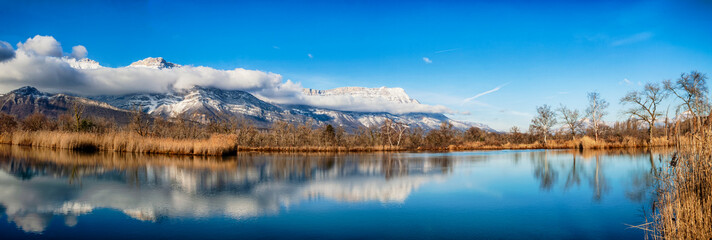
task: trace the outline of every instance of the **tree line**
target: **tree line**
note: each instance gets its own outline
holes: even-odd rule
[[[633,133],[625,129],[635,129],[645,128],[647,134],[645,138],[648,142],[652,142],[657,132],[664,132],[664,137],[668,138],[672,132],[681,133],[681,131],[699,131],[705,122],[703,118],[709,114],[711,105],[708,97],[707,76],[697,71],[693,71],[689,73],[684,73],[675,81],[667,80],[660,82],[650,82],[645,84],[642,89],[629,92],[618,101],[627,108],[622,113],[627,119],[621,122],[615,122],[613,127],[616,132],[627,132],[629,135]],[[556,110],[547,104],[537,107],[537,115],[531,120],[530,133],[537,135],[546,145],[548,136],[557,135],[567,135],[572,138],[583,135],[592,135],[597,142],[601,133],[605,131],[611,131],[602,118],[608,114],[607,110],[609,103],[601,97],[599,92],[588,92],[588,107],[582,112],[576,109],[571,109],[562,104]],[[671,122],[667,111],[663,114],[661,103],[671,95],[675,97],[675,100],[678,104],[675,111],[675,122]],[[563,131],[553,131],[553,128],[560,122]],[[642,137],[638,134],[634,134],[635,137]]]

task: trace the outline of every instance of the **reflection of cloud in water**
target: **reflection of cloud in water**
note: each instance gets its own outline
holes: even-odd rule
[[[26,161],[0,158],[0,205],[4,206],[8,219],[26,232],[42,232],[53,216],[64,216],[65,226],[77,225],[77,216],[102,208],[116,209],[135,219],[153,221],[165,217],[204,217],[220,215],[238,219],[266,214],[277,214],[282,206],[286,207],[309,199],[326,198],[338,201],[360,202],[364,201],[403,202],[417,188],[427,182],[443,178],[443,169],[434,166],[443,166],[442,159],[435,164],[425,160],[392,161],[391,157],[363,160],[361,156],[335,160],[331,158],[312,158],[280,159],[241,159],[245,164],[229,169],[216,170],[179,167],[172,165],[154,165],[148,164],[131,168],[115,169],[99,165],[70,165],[44,161]],[[77,177],[81,183],[81,187],[76,183]],[[386,175],[396,175],[386,179]],[[82,176],[76,177],[78,171]]]

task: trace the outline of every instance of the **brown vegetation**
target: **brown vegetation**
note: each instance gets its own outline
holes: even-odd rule
[[[706,75],[696,72],[681,75],[675,84],[670,81],[664,82],[665,88],[682,101],[680,108],[691,116],[687,124],[676,124],[676,130],[684,126],[689,126],[689,130],[683,134],[679,131],[675,131],[676,151],[665,165],[659,170],[656,180],[656,198],[653,203],[652,221],[635,227],[646,230],[653,239],[712,239],[712,114],[707,96]],[[704,115],[707,115],[707,120],[702,120]]]
[[[647,224],[643,229],[648,230],[654,239],[712,239],[712,130],[707,126],[696,134],[689,135],[684,138],[667,166],[661,169],[657,182],[657,198],[654,203],[653,221]]]
[[[92,151],[96,150],[122,152],[147,153],[173,154],[190,155],[223,155],[237,152],[237,148],[235,135],[216,134],[206,139],[181,139],[146,137],[130,132],[116,132],[99,134],[82,132],[48,131],[17,131],[10,134],[3,134],[0,138],[0,143],[23,146],[42,147],[57,149],[85,150]]]

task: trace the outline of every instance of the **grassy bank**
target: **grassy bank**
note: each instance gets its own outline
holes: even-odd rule
[[[238,151],[279,152],[372,152],[395,151],[455,151],[478,150],[529,149],[596,149],[631,148],[669,146],[670,142],[663,138],[655,138],[652,145],[645,141],[628,138],[619,142],[597,142],[587,136],[575,140],[563,141],[549,141],[546,145],[536,142],[528,144],[515,144],[509,143],[497,145],[492,145],[485,142],[466,142],[461,144],[444,147],[428,147],[424,146],[412,147],[404,147],[384,145],[368,146],[253,146],[240,146],[237,134],[212,134],[209,138],[199,139],[181,139],[141,136],[132,132],[124,131],[105,133],[89,133],[58,131],[16,131],[0,135],[0,143],[13,145],[88,151],[104,151],[161,154],[192,155],[223,155],[234,154]]]
[[[177,139],[165,138],[145,137],[129,132],[119,132],[100,134],[54,131],[36,131],[32,132],[24,131],[17,131],[15,132],[3,134],[0,138],[0,143],[23,146],[42,147],[56,149],[63,149],[93,151],[104,151],[163,154],[194,155],[219,155],[234,154],[237,150],[236,137],[232,135],[216,134],[207,139]]]
[[[85,151],[104,151],[137,153],[160,154],[191,155],[230,155],[240,151],[275,152],[366,152],[389,151],[403,151],[408,149],[393,146],[346,147],[342,146],[289,146],[281,147],[269,146],[259,147],[238,145],[237,134],[214,134],[206,139],[178,139],[141,136],[132,132],[116,132],[100,134],[57,131],[16,131],[0,135],[0,144],[74,150]]]
[[[654,204],[653,227],[646,227],[655,239],[712,239],[712,132],[708,129],[698,134],[687,137],[680,141],[684,144],[677,147],[677,154],[674,154],[668,165],[661,169],[658,181],[657,198]]]

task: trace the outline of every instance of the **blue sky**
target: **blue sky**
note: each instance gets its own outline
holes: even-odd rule
[[[222,2],[198,3],[174,1],[0,1],[0,40],[14,44],[39,34],[52,36],[62,43],[66,52],[72,45],[84,45],[89,51],[88,57],[108,66],[124,66],[143,58],[160,56],[179,64],[208,66],[220,69],[245,68],[277,73],[308,88],[326,89],[345,86],[402,87],[408,94],[424,103],[444,105],[463,114],[450,115],[456,119],[480,122],[502,130],[515,125],[526,129],[537,105],[562,103],[583,110],[586,104],[586,92],[598,90],[611,104],[607,121],[621,119],[619,100],[627,91],[640,89],[639,83],[677,78],[680,73],[695,69],[712,75],[712,1],[597,1],[585,2],[553,1],[546,2],[504,1],[495,3],[460,1],[351,1]]]

